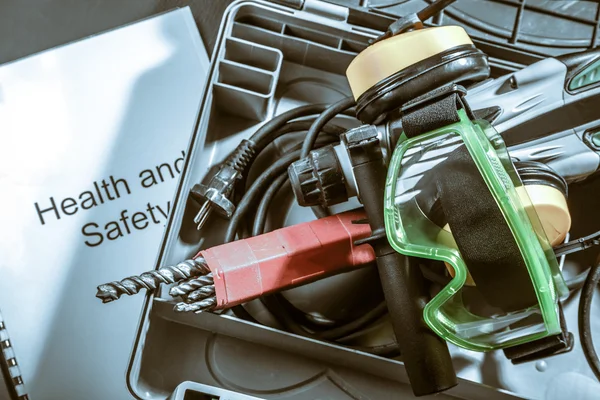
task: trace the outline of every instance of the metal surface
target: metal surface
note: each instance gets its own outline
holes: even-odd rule
[[[211,274],[206,275],[190,279],[175,286],[170,289],[169,294],[174,297],[181,296],[186,296],[191,293],[199,289],[203,288],[207,286],[214,286],[214,282],[213,278]]]
[[[209,297],[196,302],[188,303],[179,303],[175,306],[174,310],[177,312],[193,312],[197,313],[213,309],[217,304],[216,296],[209,296]]]
[[[197,225],[197,230],[201,230],[204,225],[206,222],[212,211],[211,203],[207,201],[203,203],[199,211],[196,215],[193,220]]]
[[[131,295],[137,294],[141,289],[152,290],[156,290],[161,284],[172,284],[196,276],[211,273],[203,257],[199,256],[179,263],[173,266],[162,267],[158,269],[145,272],[139,275],[131,276],[122,280],[100,285],[98,286],[96,297],[100,298],[104,304],[119,299],[122,294]]]
[[[190,302],[201,300],[205,298],[210,297],[214,295],[215,291],[214,285],[208,285],[196,290],[192,292],[186,297],[185,301],[189,303]]]

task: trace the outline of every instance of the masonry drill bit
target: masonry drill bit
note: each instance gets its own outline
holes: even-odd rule
[[[214,282],[212,274],[205,275],[193,278],[180,283],[176,286],[172,287],[169,292],[172,297],[185,296],[196,290],[209,286],[214,286]]]
[[[175,307],[174,306],[174,311],[179,312],[189,312],[200,313],[204,311],[208,311],[213,309],[217,305],[217,300],[215,296],[210,297],[197,302],[189,304],[183,302],[177,303]]]
[[[209,285],[195,290],[190,293],[184,297],[184,302],[191,303],[199,301],[215,295],[215,289],[214,285]]]
[[[138,293],[141,289],[154,290],[163,283],[175,283],[193,277],[210,273],[210,270],[203,257],[199,256],[197,258],[184,261],[174,266],[163,267],[156,270],[145,272],[137,276],[132,276],[119,281],[109,283],[98,286],[98,291],[96,296],[106,303],[119,299],[122,294],[132,295]]]

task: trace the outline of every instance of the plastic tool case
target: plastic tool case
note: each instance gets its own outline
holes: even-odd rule
[[[226,223],[214,216],[199,234],[192,221],[198,207],[188,197],[189,190],[233,150],[240,140],[249,136],[261,123],[286,110],[307,103],[330,103],[351,94],[344,74],[351,60],[394,19],[389,16],[315,0],[271,2],[255,0],[234,2],[225,13],[215,48],[195,133],[186,152],[188,156],[173,204],[171,215],[157,261],[157,266],[173,264],[193,256],[197,251],[222,242]],[[162,288],[157,295],[147,297],[127,376],[131,393],[139,399],[285,398],[302,399],[385,399],[413,397],[402,363],[297,336],[269,327],[209,313],[197,315],[175,313],[167,288]],[[363,281],[372,271],[364,269],[326,279],[288,292],[290,298],[308,298],[324,307],[333,302],[351,301]],[[541,55],[475,34],[472,41],[488,54],[496,76],[541,59]],[[519,396],[461,378],[458,386],[442,394],[436,398],[502,399]],[[288,214],[277,217],[289,225],[314,218],[311,211],[294,206]],[[251,304],[254,312],[260,313],[259,305]]]

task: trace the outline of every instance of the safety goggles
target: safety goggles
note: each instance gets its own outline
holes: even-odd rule
[[[388,240],[395,250],[404,255],[441,261],[450,267],[453,277],[424,308],[424,319],[431,329],[447,341],[471,350],[484,351],[514,346],[561,332],[558,303],[568,292],[550,244],[532,203],[511,160],[501,137],[486,121],[470,121],[464,110],[459,110],[460,122],[399,142],[389,165],[385,196],[385,218]]]

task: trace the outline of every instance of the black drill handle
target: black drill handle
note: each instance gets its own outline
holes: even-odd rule
[[[385,234],[384,211],[384,190],[387,171],[375,132],[366,127],[362,132],[359,127],[355,132],[348,132],[343,139],[347,145],[360,198],[366,212],[372,231],[372,237],[377,238],[372,243],[375,252],[378,269],[385,298],[396,338],[414,394],[418,396],[433,394],[449,389],[458,383],[446,342],[432,331],[426,324],[423,317],[423,310],[429,299],[429,291],[418,265],[418,259],[406,257],[394,251],[389,243]]]
[[[413,391],[416,396],[427,395],[444,391],[456,385],[457,380],[446,342],[431,330],[423,320],[423,309],[429,300],[427,287],[418,264],[419,260],[411,257],[407,257],[395,252],[377,257],[378,270],[392,325]]]

